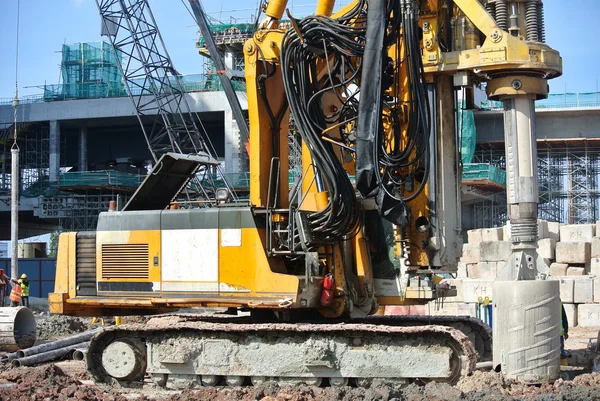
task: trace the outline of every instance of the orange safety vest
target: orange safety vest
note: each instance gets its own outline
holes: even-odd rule
[[[13,301],[19,303],[20,303],[21,299],[22,290],[20,285],[14,285],[12,288],[9,298]]]

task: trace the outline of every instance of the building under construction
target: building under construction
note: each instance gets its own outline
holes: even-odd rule
[[[130,55],[120,50],[115,52],[109,42],[62,45],[61,84],[41,86],[41,95],[21,98],[18,141],[21,149],[21,207],[22,235],[27,236],[57,230],[87,230],[95,228],[98,213],[106,209],[110,199],[124,204],[142,181],[153,161],[135,113],[128,98],[132,87],[138,87],[135,95],[142,95],[148,90],[143,83],[127,87],[120,66]],[[537,129],[541,218],[566,223],[594,223],[600,216],[599,172],[600,106],[597,93],[553,95],[537,104]],[[484,103],[478,111],[462,111],[458,129],[462,140],[463,193],[463,229],[500,226],[507,220],[506,209],[502,110],[492,103]],[[177,76],[188,98],[193,100],[195,121],[209,134],[226,173],[241,191],[248,187],[248,174],[244,147],[223,95],[217,73],[207,57],[203,73],[191,76]],[[253,33],[254,23],[213,23],[215,40],[228,68],[239,75],[243,69],[242,45]],[[8,214],[10,183],[10,148],[13,132],[11,99],[0,99],[0,138],[2,142],[0,192],[3,202],[1,212]],[[293,133],[290,137],[291,153],[300,164],[300,149]],[[243,105],[245,85],[242,78],[233,82]],[[196,44],[200,56],[208,55],[202,36]],[[0,235],[7,239],[8,227],[0,227]],[[143,117],[140,121],[148,126],[152,124],[151,118]],[[291,183],[298,171],[292,162]]]
[[[579,224],[594,223],[600,219],[600,132],[597,127],[600,120],[600,105],[598,93],[568,94],[551,95],[548,99],[537,102],[536,107],[540,206],[539,204],[539,218],[569,224]],[[474,162],[492,166],[503,170],[505,166],[505,154],[503,138],[503,113],[496,103],[484,104],[485,109],[475,113],[477,132],[477,142],[473,157]],[[496,227],[502,226],[507,220],[506,209],[506,195],[504,191],[483,193],[483,198],[466,207],[464,215],[469,228]]]

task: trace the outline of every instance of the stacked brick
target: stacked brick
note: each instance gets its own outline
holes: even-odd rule
[[[560,295],[571,326],[600,327],[600,223],[583,225],[567,225],[539,220],[538,225],[539,240],[538,245],[538,253],[550,268],[551,279],[560,280]],[[437,307],[439,314],[452,314],[453,311],[462,314],[474,315],[480,297],[488,297],[493,301],[491,290],[493,282],[511,254],[510,225],[499,228],[472,230],[468,231],[468,242],[464,245],[456,279],[447,281],[457,288],[458,297],[448,298],[444,308]],[[444,313],[441,309],[447,309],[449,313]]]
[[[600,231],[596,225],[589,224],[585,225],[560,225],[560,241],[556,245],[556,262],[551,264],[551,275],[560,281],[561,298],[566,310],[570,324],[588,327],[595,327],[600,326],[600,262],[600,238],[596,236]],[[594,249],[592,253],[592,244]]]

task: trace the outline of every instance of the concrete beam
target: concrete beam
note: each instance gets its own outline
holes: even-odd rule
[[[119,98],[85,99],[23,104],[19,107],[18,122],[40,122],[56,120],[65,120],[120,117],[135,116],[135,111],[128,96]],[[193,92],[185,95],[192,112],[216,112],[230,109],[224,92]],[[14,118],[12,105],[0,106],[0,123],[11,123]],[[238,98],[243,109],[247,109],[247,96],[245,92],[237,92]]]
[[[19,239],[22,239],[54,232],[58,228],[58,224],[35,217],[31,211],[19,211]],[[4,241],[10,240],[10,217],[9,212],[0,212],[0,240]]]
[[[225,161],[225,171],[229,173],[237,173],[247,171],[247,159],[244,144],[241,143],[240,132],[236,122],[233,117],[233,112],[230,110],[224,110],[224,139]]]
[[[56,120],[50,120],[49,145],[49,150],[50,154],[49,159],[49,182],[57,182],[59,178],[60,170],[60,145],[61,139],[60,122]]]
[[[78,169],[80,172],[84,172],[88,170],[87,145],[87,138],[88,134],[87,127],[84,126],[79,129],[79,141],[78,164]]]
[[[600,133],[597,128],[600,124],[600,108],[591,108],[589,109],[562,109],[536,110],[536,136],[538,140],[543,139],[562,139],[585,138],[600,138]],[[477,132],[477,142],[504,141],[504,131],[503,112],[500,110],[492,111],[480,111],[474,113]]]

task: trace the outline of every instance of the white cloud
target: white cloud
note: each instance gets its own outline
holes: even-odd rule
[[[85,1],[86,0],[72,0],[73,4],[77,7],[81,6]]]

